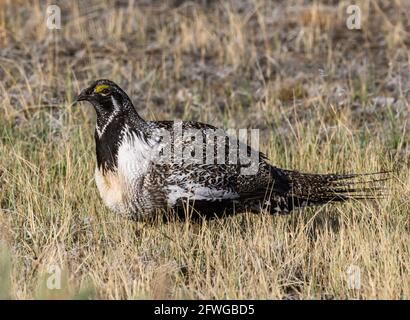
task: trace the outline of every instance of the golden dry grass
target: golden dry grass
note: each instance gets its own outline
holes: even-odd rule
[[[146,1],[56,1],[62,10],[62,30],[49,31],[45,24],[46,3],[42,1],[19,2],[0,0],[0,297],[21,299],[44,298],[106,298],[110,299],[169,298],[276,298],[283,299],[322,298],[401,299],[410,297],[410,224],[409,125],[410,105],[409,3],[402,1],[359,1],[363,18],[361,31],[349,31],[345,25],[345,3],[313,1],[310,5],[298,0],[291,3],[263,1],[201,2],[169,1],[163,4]],[[147,119],[193,119],[224,127],[261,129],[262,149],[277,166],[314,172],[371,172],[394,168],[393,178],[386,185],[390,191],[386,199],[306,209],[288,216],[275,216],[246,214],[199,223],[184,221],[137,223],[113,215],[101,203],[93,181],[94,157],[93,127],[95,121],[92,109],[86,106],[70,107],[74,95],[93,79],[104,77],[118,81],[131,95],[139,112]],[[61,290],[49,290],[46,285],[50,266],[62,267]],[[349,266],[360,271],[360,288],[349,288]]]

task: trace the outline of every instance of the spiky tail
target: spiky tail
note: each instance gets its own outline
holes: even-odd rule
[[[389,172],[383,172],[364,174],[308,174],[295,171],[285,170],[281,171],[286,177],[290,185],[290,189],[285,199],[282,199],[283,204],[278,206],[285,212],[300,207],[310,206],[323,204],[331,202],[342,202],[353,199],[355,200],[378,199],[383,198],[386,194],[385,190],[382,186],[382,182],[390,179]]]

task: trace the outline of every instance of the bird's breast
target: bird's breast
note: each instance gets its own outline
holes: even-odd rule
[[[149,170],[155,157],[155,151],[151,141],[147,141],[135,134],[129,134],[121,143],[118,150],[118,171],[120,175],[124,177],[125,181],[131,186],[135,185]]]
[[[101,197],[105,205],[110,209],[116,212],[122,212],[124,207],[124,184],[122,180],[117,171],[102,171],[97,167],[95,171],[95,181]]]
[[[121,213],[125,213],[144,210],[144,206],[150,206],[151,197],[144,188],[144,182],[149,175],[154,161],[157,154],[156,149],[158,145],[155,140],[147,140],[135,133],[128,132],[124,137],[119,144],[115,162],[116,166],[111,170],[102,170],[97,166],[95,177],[96,183],[101,196],[106,206],[112,210]]]

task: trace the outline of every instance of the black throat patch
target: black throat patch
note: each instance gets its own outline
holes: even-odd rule
[[[103,123],[104,129],[105,128],[103,132],[99,131],[102,128],[95,130],[96,151],[97,161],[98,168],[103,171],[115,171],[117,167],[118,163],[118,150],[126,129],[126,120],[123,115],[119,115],[107,123]]]

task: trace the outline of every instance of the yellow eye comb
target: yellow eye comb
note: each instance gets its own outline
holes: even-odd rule
[[[99,84],[101,85],[97,85],[94,90],[95,93],[99,93],[103,91],[104,89],[109,88],[109,86],[105,84]]]

